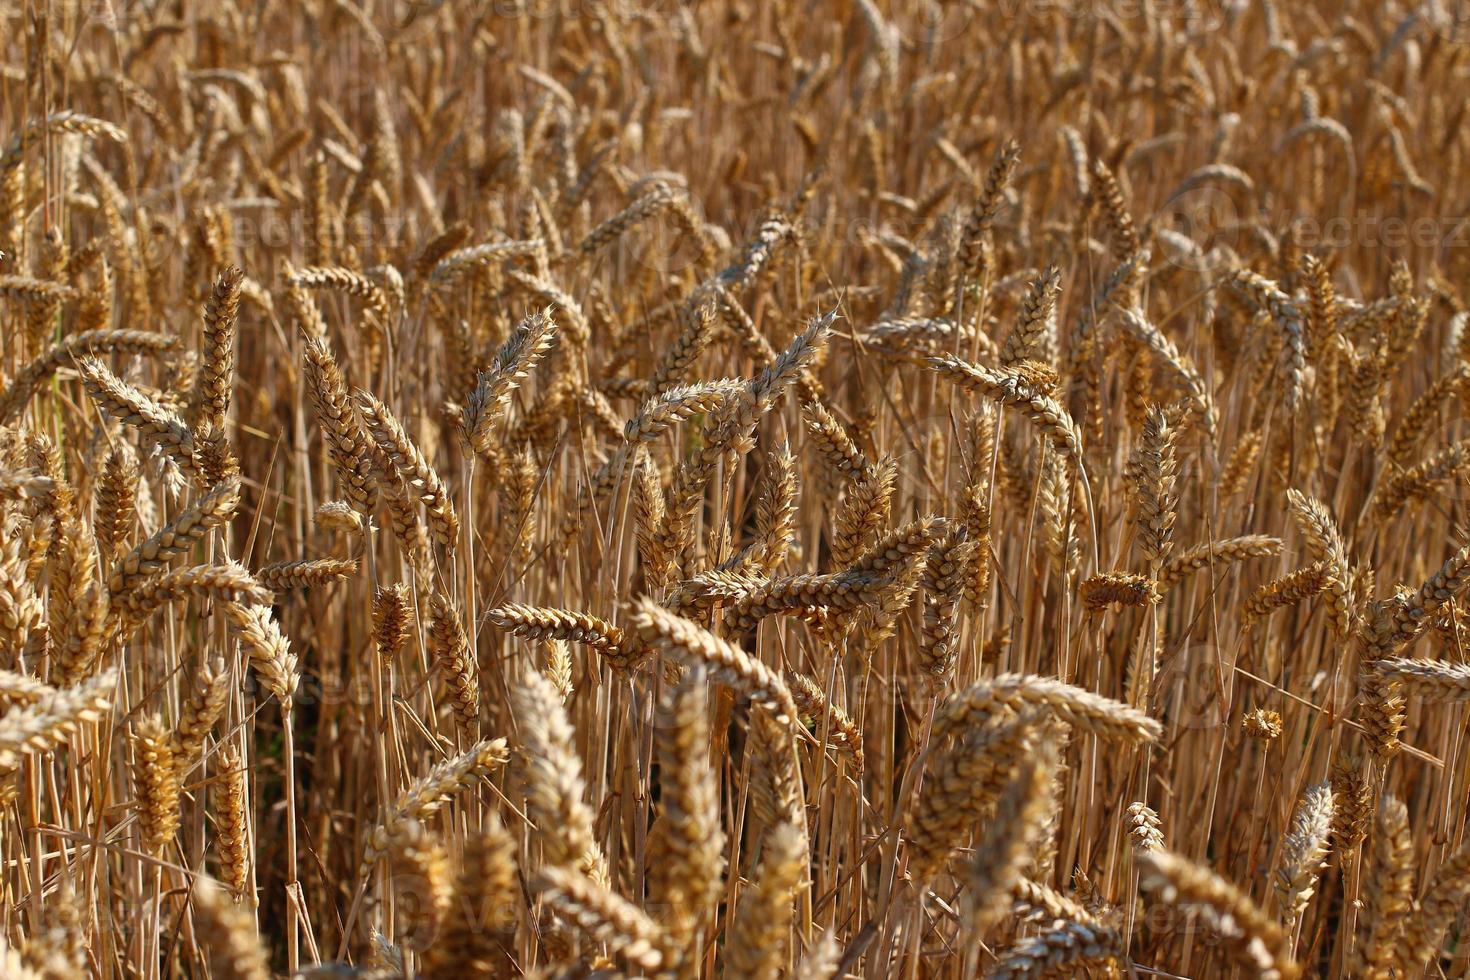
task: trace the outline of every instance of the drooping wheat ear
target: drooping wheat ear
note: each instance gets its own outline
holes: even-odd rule
[[[663,962],[661,928],[641,910],[604,886],[573,869],[553,865],[543,867],[532,883],[532,891],[592,941],[606,944],[614,954],[645,971],[656,971]]]
[[[474,452],[485,455],[495,447],[495,427],[502,417],[514,391],[530,374],[542,357],[550,350],[556,335],[556,325],[549,308],[528,315],[510,335],[499,350],[491,367],[479,374],[475,387],[466,404],[464,416],[464,428]]]
[[[250,852],[248,818],[246,810],[247,788],[247,773],[239,755],[229,745],[221,745],[217,754],[217,781],[211,790],[220,879],[236,901],[246,901],[251,857]]]
[[[486,617],[499,628],[526,638],[536,640],[563,640],[588,645],[617,670],[633,670],[649,656],[649,651],[646,644],[626,635],[621,628],[590,614],[549,607],[539,607],[510,603],[488,610]]]
[[[645,403],[625,425],[623,431],[624,439],[630,443],[644,443],[653,442],[670,429],[697,414],[714,412],[725,405],[745,388],[747,382],[737,379],[721,379],[668,387]]]
[[[1374,661],[1360,659],[1358,700],[1360,709],[1359,720],[1376,755],[1385,759],[1399,752],[1402,747],[1400,736],[1405,727],[1406,705],[1403,686],[1397,679],[1378,672]]]
[[[1388,520],[1409,504],[1427,499],[1443,490],[1445,486],[1462,477],[1470,465],[1470,440],[1463,440],[1441,448],[1417,465],[1393,476],[1376,491],[1373,498],[1374,517],[1380,521]]]
[[[634,601],[631,624],[641,641],[652,648],[689,665],[702,664],[709,669],[711,679],[728,685],[740,693],[766,706],[792,724],[797,723],[798,713],[790,692],[779,674],[744,651],[693,622],[667,611],[647,596]]]
[[[239,477],[223,482],[178,515],[168,524],[136,546],[115,565],[109,579],[108,587],[115,599],[119,599],[151,577],[164,570],[171,560],[190,551],[210,530],[227,522],[234,514],[240,500],[241,487]]]
[[[1058,975],[1077,975],[1091,967],[1098,967],[1122,956],[1124,944],[1122,937],[1116,930],[1085,922],[1058,920],[1045,931],[1035,936],[1023,939],[1001,953],[1000,958],[985,975],[992,980],[1009,980]]]
[[[264,565],[254,571],[255,578],[263,587],[276,592],[325,584],[352,577],[357,573],[359,566],[358,559],[317,558],[275,562]]]
[[[389,312],[389,302],[383,291],[368,277],[343,267],[333,266],[309,266],[295,270],[288,280],[290,285],[307,290],[325,290],[345,293],[361,300],[381,320],[387,321]]]
[[[0,719],[0,775],[8,775],[18,769],[26,754],[47,752],[64,741],[82,725],[97,721],[111,707],[110,692],[116,684],[117,674],[115,667],[72,687],[58,688],[29,704],[13,706]]]
[[[404,482],[425,506],[430,531],[438,544],[447,550],[453,550],[459,534],[459,520],[449,492],[438,473],[423,455],[387,406],[365,391],[359,391],[361,416],[368,431],[383,456],[392,466],[393,475]]]
[[[138,815],[143,844],[152,854],[162,854],[173,839],[181,823],[179,765],[175,754],[173,737],[156,714],[140,719],[130,737],[133,753],[133,782],[139,806]]]
[[[132,623],[141,623],[163,605],[193,597],[267,606],[273,602],[273,594],[262,586],[247,569],[237,563],[231,562],[227,564],[194,566],[171,570],[139,582],[120,599],[119,608]]]
[[[181,706],[178,721],[174,731],[174,754],[182,772],[200,755],[207,736],[223,713],[231,692],[232,678],[221,661],[202,665],[197,677],[195,691]]]
[[[1299,405],[1305,377],[1307,346],[1306,318],[1296,301],[1280,288],[1278,283],[1248,269],[1235,270],[1224,283],[1253,302],[1268,313],[1282,332],[1285,381],[1283,395],[1287,412],[1294,412]]]
[[[408,820],[423,821],[436,812],[455,795],[475,785],[479,780],[505,765],[510,759],[505,738],[479,741],[459,755],[444,760],[436,765],[425,775],[414,781],[368,836],[358,877],[363,878],[370,874],[373,866],[386,852],[394,830]]]
[[[755,980],[772,980],[784,972],[788,964],[789,935],[794,913],[794,901],[807,876],[808,846],[804,835],[798,826],[785,822],[766,836],[760,865],[754,886],[744,891],[735,911],[725,949],[727,975]]]
[[[100,361],[92,356],[77,358],[76,365],[90,395],[102,411],[119,422],[136,427],[145,442],[170,462],[182,474],[196,483],[203,482],[203,473],[199,470],[196,459],[194,433],[178,415],[148,395],[117,377]]]
[[[1275,890],[1284,926],[1288,933],[1294,930],[1315,891],[1318,876],[1324,867],[1335,810],[1334,796],[1330,784],[1324,783],[1308,789],[1296,810],[1290,831],[1285,839],[1275,877]]]
[[[1128,818],[1128,831],[1135,854],[1141,854],[1163,849],[1165,844],[1162,832],[1162,824],[1158,813],[1142,802],[1135,802],[1130,804],[1127,810]]]
[[[849,483],[836,515],[831,558],[832,565],[839,568],[847,568],[871,545],[888,523],[898,471],[896,460],[886,456]]]
[[[1000,405],[1014,409],[1029,420],[1064,458],[1080,459],[1082,452],[1080,432],[1068,412],[1055,400],[1030,388],[1015,374],[968,362],[952,354],[945,353],[928,359],[929,366],[941,375],[967,391],[977,392]]]
[[[235,337],[243,272],[237,267],[230,266],[221,271],[215,280],[203,313],[204,348],[200,362],[198,381],[196,386],[199,408],[195,423],[200,430],[224,429],[234,383],[235,365]]]
[[[846,429],[820,401],[810,401],[801,406],[806,427],[820,458],[827,468],[844,481],[858,481],[870,476],[871,466]]]
[[[1372,862],[1367,874],[1363,894],[1363,907],[1359,921],[1359,942],[1355,949],[1355,975],[1385,979],[1395,975],[1396,951],[1406,922],[1414,913],[1413,892],[1417,861],[1406,808],[1403,802],[1391,796],[1385,796],[1378,805],[1372,852]]]
[[[800,672],[788,670],[785,675],[800,718],[811,720],[806,727],[820,738],[822,732],[828,732],[828,743],[851,758],[854,769],[861,774],[865,768],[862,730],[842,707],[830,701],[820,684]]]
[[[102,562],[110,561],[131,531],[135,521],[136,495],[139,473],[136,455],[126,443],[119,443],[105,458],[94,496],[93,526]]]
[[[518,257],[531,254],[545,246],[544,239],[536,238],[525,240],[511,240],[485,243],[480,245],[456,248],[446,254],[435,263],[429,276],[429,283],[437,289],[445,289],[455,284],[461,277],[475,269],[485,269]]]
[[[1398,682],[1411,695],[1431,701],[1454,702],[1470,700],[1470,667],[1450,662],[1403,658],[1388,658],[1376,662],[1372,669],[1380,675]]]
[[[553,309],[559,310],[562,316],[562,328],[569,346],[575,350],[585,349],[591,337],[591,327],[585,311],[572,295],[552,281],[512,269],[506,277],[519,288],[529,293],[537,302],[549,304],[548,314]]]
[[[607,863],[595,833],[594,814],[584,798],[586,790],[582,764],[574,746],[574,732],[557,693],[544,677],[528,671],[510,693],[521,735],[520,757],[527,782],[527,807],[540,834],[547,863],[572,868],[602,884],[608,881]]]
[[[411,593],[407,584],[399,583],[393,585],[379,586],[374,592],[372,603],[373,635],[378,654],[385,667],[390,666],[397,660],[413,628],[413,620]]]
[[[297,658],[273,617],[269,606],[229,602],[224,604],[223,609],[232,631],[245,651],[252,666],[269,693],[277,697],[284,711],[290,711],[299,680]]]
[[[1039,845],[1054,806],[1053,785],[1057,761],[1055,749],[1050,741],[1043,741],[1034,755],[1023,762],[1000,796],[993,818],[987,823],[964,874],[964,882],[968,892],[968,926],[975,941],[979,942],[1010,908],[1012,889]]]
[[[521,902],[516,873],[516,843],[493,813],[480,833],[471,835],[465,847],[449,910],[439,935],[424,955],[421,974],[433,978],[509,975],[513,968],[515,921],[508,912]]]
[[[1090,611],[1101,611],[1115,605],[1120,607],[1135,606],[1146,606],[1159,600],[1159,595],[1152,579],[1144,574],[1112,571],[1099,573],[1089,577],[1079,584],[1078,593],[1084,608]]]
[[[324,338],[308,334],[303,335],[302,347],[307,384],[328,451],[348,502],[367,520],[371,518],[376,500],[376,478],[371,450],[372,442],[364,427],[356,404],[350,399],[345,379]]]
[[[1227,952],[1246,968],[1257,971],[1259,975],[1291,980],[1300,975],[1301,967],[1292,959],[1289,938],[1247,895],[1209,869],[1162,848],[1139,855],[1140,886],[1144,891],[1157,895],[1162,902],[1180,908],[1194,904],[1203,912],[1219,934]]]
[[[178,340],[165,334],[134,330],[96,329],[72,335],[22,367],[0,392],[0,423],[4,423],[22,409],[42,383],[60,368],[74,364],[78,357],[89,354],[120,353],[146,355],[155,355],[177,350]]]
[[[444,844],[418,821],[410,819],[397,824],[391,831],[388,846],[392,886],[399,896],[397,930],[411,948],[421,951],[431,943],[440,923],[449,910],[452,899],[453,885]]]
[[[708,715],[708,681],[697,667],[666,692],[660,704],[656,738],[659,763],[662,810],[650,851],[648,873],[649,901],[667,909],[665,956],[668,963],[694,963],[701,959],[701,951],[692,945],[708,912],[718,900],[723,884],[725,838],[721,827],[718,784],[710,760],[710,737]]]
[[[1412,977],[1420,975],[1440,948],[1445,932],[1463,909],[1470,894],[1470,847],[1463,847],[1444,862],[1429,882],[1415,914],[1408,916],[1398,943],[1394,965],[1398,976]]]
[[[468,740],[478,737],[480,698],[478,672],[472,658],[469,643],[458,608],[449,597],[436,590],[431,601],[431,617],[427,641],[428,651],[434,667],[446,689],[458,732]]]
[[[1252,558],[1273,556],[1279,553],[1282,545],[1281,539],[1266,535],[1244,535],[1236,537],[1207,542],[1181,552],[1166,562],[1158,572],[1157,585],[1160,591],[1166,591],[1203,568],[1239,562]]]
[[[763,581],[752,587],[741,588],[725,617],[726,626],[735,633],[753,630],[767,617],[788,613],[818,617],[830,614],[851,614],[870,606],[892,582],[891,577],[861,572],[847,571],[827,574],[801,574]]]
[[[1312,555],[1323,567],[1324,589],[1334,631],[1339,638],[1351,637],[1355,623],[1355,614],[1352,603],[1351,588],[1352,577],[1347,552],[1336,521],[1322,502],[1292,488],[1287,490],[1287,498],[1298,528],[1308,545]]]
[[[1001,714],[975,722],[952,747],[941,746],[939,756],[929,764],[920,792],[907,803],[902,824],[907,845],[909,875],[916,880],[926,881],[942,870],[951,855],[993,811],[994,804],[1035,746],[1035,712],[1029,712],[1021,719]]]
[[[246,908],[231,901],[219,884],[204,876],[195,878],[192,894],[193,919],[201,948],[207,951],[213,976],[226,980],[269,980],[272,976],[268,955],[255,932],[252,915]]]
[[[1462,397],[1470,385],[1470,364],[1461,361],[1455,367],[1438,378],[1403,414],[1386,447],[1389,459],[1400,468],[1407,469],[1414,454],[1447,404],[1457,397]]]
[[[1122,703],[1051,678],[1010,673],[984,680],[949,697],[936,714],[931,735],[935,741],[958,732],[986,716],[1007,710],[1019,712],[1030,706],[1046,709],[1062,721],[1101,737],[1135,743],[1155,742],[1163,731],[1159,722]]]
[[[1328,586],[1324,563],[1315,562],[1278,579],[1267,583],[1256,590],[1242,605],[1242,622],[1247,628],[1274,612],[1320,594]]]

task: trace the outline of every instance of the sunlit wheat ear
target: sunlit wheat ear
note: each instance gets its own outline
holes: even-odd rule
[[[434,667],[445,687],[457,729],[467,739],[476,738],[479,732],[480,691],[477,671],[472,661],[469,642],[464,629],[460,612],[452,600],[437,591],[430,601],[431,616],[427,637],[428,651]]]
[[[647,597],[641,597],[634,602],[632,626],[644,643],[668,656],[689,664],[701,664],[708,669],[712,680],[727,684],[740,693],[758,701],[778,713],[786,722],[795,723],[798,713],[790,692],[782,678],[768,667],[736,646],[716,636],[697,624],[667,611]]]
[[[359,564],[356,559],[316,558],[274,562],[255,569],[253,574],[262,587],[274,591],[283,591],[327,584],[352,577],[358,572]]]
[[[303,362],[308,390],[314,405],[316,418],[345,496],[354,509],[366,520],[372,516],[377,497],[377,481],[371,448],[372,442],[364,426],[356,403],[351,399],[343,373],[325,340],[309,333],[302,341]]]
[[[173,735],[176,758],[182,768],[191,765],[202,751],[206,739],[223,713],[229,697],[232,678],[221,661],[203,665],[197,675],[194,691],[182,705]]]
[[[1051,713],[1059,720],[1102,737],[1133,743],[1146,743],[1156,740],[1163,730],[1159,722],[1119,702],[1050,678],[1012,674],[1004,674],[951,695],[941,706],[935,717],[932,737],[937,739],[961,732],[969,725],[996,713],[1034,708]]]
[[[359,409],[366,428],[383,456],[391,465],[393,473],[425,507],[429,526],[435,540],[442,548],[453,550],[459,535],[459,519],[448,490],[439,474],[409,437],[398,420],[387,406],[367,392],[359,392]]]
[[[543,676],[528,671],[511,691],[521,736],[520,761],[525,773],[528,810],[534,818],[548,863],[572,868],[601,885],[609,882],[606,858],[596,837],[593,812],[585,800],[586,788],[582,763],[574,748],[573,731],[556,691]]]
[[[1314,894],[1318,878],[1325,865],[1335,806],[1332,790],[1328,784],[1321,784],[1306,791],[1294,814],[1291,829],[1284,843],[1278,866],[1275,885],[1278,903],[1285,926],[1289,932],[1294,928]]]
[[[290,711],[300,678],[297,659],[267,606],[228,602],[222,606],[232,632],[238,640],[248,659],[253,670],[269,694],[273,695],[280,701],[282,708]]]
[[[219,879],[237,901],[248,900],[247,889],[252,858],[246,807],[247,801],[247,777],[240,755],[230,746],[221,746],[215,764],[218,782],[211,788],[210,797],[219,867]]]
[[[1340,638],[1351,635],[1355,622],[1350,593],[1351,573],[1348,555],[1336,521],[1321,501],[1307,496],[1294,489],[1288,489],[1287,499],[1299,531],[1306,542],[1314,559],[1322,563],[1325,587],[1323,591],[1335,631]]]
[[[504,766],[510,757],[505,738],[477,742],[461,754],[444,760],[410,784],[406,791],[390,805],[383,820],[368,835],[359,875],[363,877],[370,873],[372,866],[386,851],[395,829],[403,823],[413,820],[422,821],[438,811],[454,796],[471,788],[482,778]]]
[[[532,883],[532,890],[590,939],[607,944],[615,954],[644,971],[656,971],[663,961],[661,947],[662,929],[638,908],[605,887],[574,870],[553,865],[542,868]]]
[[[490,609],[486,617],[498,627],[516,635],[535,640],[562,640],[586,645],[595,651],[612,666],[621,670],[631,670],[649,656],[648,647],[638,639],[629,637],[621,628],[590,614],[548,607],[535,607],[511,603]]]
[[[47,753],[65,741],[83,725],[98,721],[111,706],[112,692],[117,682],[117,671],[113,669],[73,686],[46,693],[28,704],[13,706],[0,717],[0,778],[8,781],[0,787],[0,797],[9,795],[8,777],[17,771],[28,753]]]
[[[108,588],[114,597],[120,597],[138,586],[150,576],[163,570],[171,560],[190,551],[211,529],[221,526],[233,516],[240,500],[240,480],[236,478],[219,485],[180,513],[167,525],[136,546],[115,565],[109,579]]]
[[[195,483],[203,483],[204,475],[198,466],[194,432],[175,412],[117,376],[100,361],[90,356],[77,360],[77,367],[85,382],[89,394],[103,412],[120,422],[136,428],[147,445],[165,459],[175,472]]]
[[[172,736],[158,716],[150,716],[137,723],[130,739],[133,752],[133,783],[139,806],[138,819],[144,846],[152,853],[161,855],[170,844],[180,825],[180,774]]]
[[[1194,904],[1205,914],[1219,933],[1223,944],[1231,956],[1245,968],[1289,980],[1300,975],[1302,969],[1291,957],[1289,939],[1276,923],[1267,917],[1244,893],[1209,869],[1160,848],[1139,855],[1140,887],[1166,904],[1177,907]]]

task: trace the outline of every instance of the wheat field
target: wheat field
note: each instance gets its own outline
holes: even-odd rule
[[[471,978],[1465,977],[1470,974],[1470,622],[1470,21],[1456,3],[1347,0],[837,0],[418,0],[0,0],[0,977]]]

